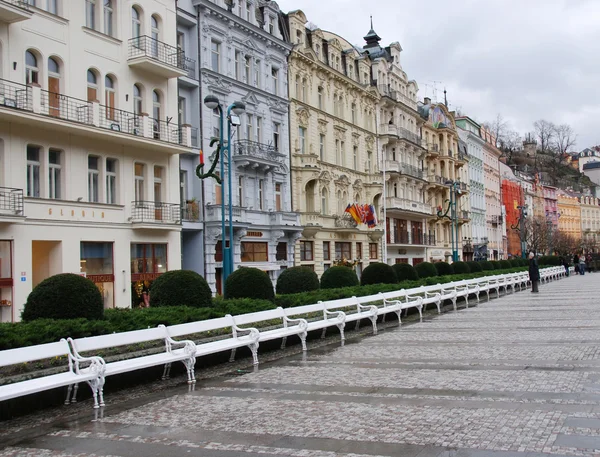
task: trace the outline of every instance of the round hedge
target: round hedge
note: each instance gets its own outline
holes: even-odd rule
[[[494,265],[491,261],[487,261],[487,260],[485,261],[481,261],[479,262],[483,271],[491,271],[495,269]]]
[[[276,288],[277,294],[289,294],[305,292],[319,289],[320,286],[317,274],[310,268],[301,266],[297,266],[283,270],[277,279]]]
[[[490,262],[493,266],[495,270],[503,269],[499,261],[495,260],[491,260]]]
[[[391,266],[380,262],[370,264],[363,270],[360,281],[361,285],[380,284],[394,284],[398,282],[398,277]]]
[[[434,265],[436,269],[439,276],[450,275],[454,274],[453,266],[446,262],[435,262]]]
[[[207,283],[203,277],[194,271],[188,270],[173,270],[165,273],[160,276],[152,283],[150,293],[150,307],[178,306],[201,307],[212,307],[212,293]]]
[[[466,274],[471,273],[471,269],[469,265],[465,262],[461,261],[457,261],[452,264],[452,266],[454,274]]]
[[[240,298],[250,298],[274,301],[274,291],[272,283],[267,273],[256,268],[242,267],[230,274],[225,283],[225,299]]]
[[[438,271],[433,263],[427,262],[423,262],[416,265],[415,269],[420,278],[426,278],[438,276]]]
[[[512,265],[510,261],[508,260],[500,260],[499,262],[501,269],[508,269],[512,268]]]
[[[511,259],[509,260],[511,267],[518,267],[522,266],[521,261],[518,259]]]
[[[472,261],[467,262],[467,263],[470,269],[471,273],[474,273],[483,271],[482,264],[481,266],[481,262],[473,261]]]
[[[419,276],[416,270],[411,264],[404,263],[393,264],[392,268],[396,274],[397,277],[400,282],[408,280],[418,280]]]
[[[67,319],[84,318],[92,320],[103,319],[104,305],[102,296],[98,288],[91,280],[75,274],[65,273],[52,276],[39,283],[28,296],[22,315],[24,322],[42,318],[57,319]]]
[[[321,289],[327,289],[338,288],[355,286],[359,285],[359,280],[354,270],[348,267],[342,266],[335,266],[326,270],[321,277]]]

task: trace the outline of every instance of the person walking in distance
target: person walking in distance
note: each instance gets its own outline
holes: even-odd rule
[[[531,293],[539,293],[538,287],[538,283],[540,279],[540,276],[538,264],[533,252],[530,252],[529,257],[529,276],[532,286]]]

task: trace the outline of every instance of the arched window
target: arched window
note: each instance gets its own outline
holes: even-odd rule
[[[160,36],[159,25],[158,19],[153,15],[151,18],[151,50],[154,57],[158,57],[159,40]]]
[[[143,106],[142,92],[140,87],[138,84],[134,84],[133,89],[133,107],[134,113],[139,116],[142,112]]]
[[[159,93],[155,89],[153,92],[153,116],[154,136],[156,139],[160,138],[160,129],[161,107],[161,98]]]
[[[113,36],[113,4],[112,0],[103,0],[104,4],[104,32],[106,35]]]
[[[323,188],[321,194],[321,211],[322,215],[328,215],[328,193],[326,188]]]
[[[48,60],[48,88],[49,114],[53,116],[60,116],[60,89],[61,83],[60,66],[56,58],[50,57]]]
[[[131,15],[132,17],[132,37],[135,38],[139,38],[142,34],[142,27],[141,16],[140,12],[137,7],[132,7]]]
[[[107,75],[105,78],[105,95],[106,117],[108,119],[115,119],[116,97],[116,91],[115,82],[112,76]]]
[[[88,69],[87,74],[87,100],[91,102],[97,100],[98,96],[97,76],[92,69]]]
[[[307,212],[315,212],[315,188],[316,180],[311,180],[306,184],[305,191],[305,203],[306,203],[305,207]]]
[[[39,84],[39,73],[38,62],[36,57],[29,49],[26,53],[26,83],[30,84],[34,83]]]

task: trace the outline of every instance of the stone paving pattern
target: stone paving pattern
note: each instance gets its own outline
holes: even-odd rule
[[[600,302],[600,273],[574,277],[541,285],[539,296],[524,291],[483,302],[440,315],[429,313],[424,321],[381,329],[378,336],[361,337],[350,334],[346,345],[319,346],[312,342],[306,355],[290,355],[261,365],[258,370],[231,371],[231,365],[221,369],[220,376],[200,382],[192,390],[176,380],[145,395],[137,390],[128,401],[107,397],[108,405],[94,420],[81,408],[77,416],[54,421],[38,416],[40,431],[0,449],[0,457],[181,456],[249,457],[263,455],[301,457],[457,456],[498,457],[600,456]],[[89,400],[75,406],[90,408]]]

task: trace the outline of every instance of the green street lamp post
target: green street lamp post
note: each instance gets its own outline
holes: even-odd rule
[[[511,229],[518,231],[520,236],[521,250],[522,258],[527,258],[527,254],[526,251],[527,249],[525,225],[526,218],[528,213],[527,214],[528,205],[518,205],[517,208],[519,211],[519,218],[517,222],[513,225],[511,225]]]
[[[459,260],[458,249],[458,244],[459,240],[458,229],[457,204],[457,196],[461,195],[460,185],[460,181],[447,181],[444,183],[450,187],[450,198],[446,200],[447,206],[444,212],[442,207],[440,207],[437,212],[438,219],[446,218],[451,221],[451,234],[452,256],[453,262],[457,262]]]

